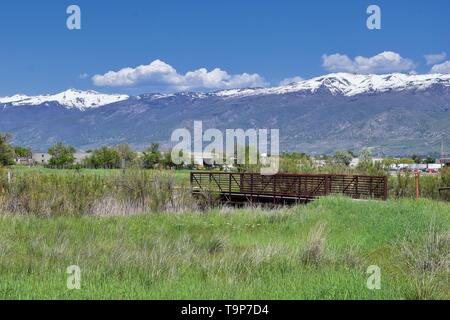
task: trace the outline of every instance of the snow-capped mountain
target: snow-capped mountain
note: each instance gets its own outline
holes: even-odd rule
[[[361,94],[370,94],[391,91],[420,90],[425,90],[435,85],[440,85],[450,87],[450,75],[434,74],[429,74],[419,75],[398,73],[381,75],[364,75],[344,73],[336,73],[292,83],[288,85],[268,88],[242,89],[225,90],[216,92],[216,95],[222,97],[237,97],[261,95],[277,95],[291,93],[314,93],[321,89],[325,89],[336,95],[353,96]]]
[[[344,73],[335,73],[297,82],[282,86],[263,88],[229,89],[208,93],[195,92],[191,93],[165,94],[146,94],[136,97],[137,99],[146,98],[153,100],[158,100],[182,96],[194,99],[204,99],[212,97],[227,98],[237,98],[266,95],[280,95],[294,93],[314,94],[321,90],[326,90],[335,95],[341,95],[349,97],[364,94],[371,94],[392,91],[407,91],[426,90],[435,85],[450,87],[450,75],[432,74],[417,75],[400,73],[381,75],[363,75]],[[129,95],[109,94],[104,94],[94,91],[84,91],[73,89],[68,90],[54,95],[27,96],[19,94],[9,97],[0,97],[0,104],[10,104],[14,106],[36,106],[51,102],[55,102],[67,108],[75,108],[83,111],[87,109],[99,107],[129,99]]]
[[[87,109],[99,107],[121,101],[127,100],[130,96],[126,95],[104,94],[94,91],[84,91],[73,89],[68,90],[57,94],[51,95],[28,96],[24,95],[15,95],[11,97],[0,97],[0,104],[10,104],[14,106],[35,106],[53,102],[70,109],[75,108],[83,111]]]
[[[280,87],[226,90],[205,93],[193,92],[163,94],[151,93],[132,97],[71,90],[55,95],[32,97],[18,95],[0,99],[0,131],[13,133],[14,144],[32,147],[36,151],[44,151],[56,142],[61,141],[81,149],[90,149],[105,145],[130,144],[139,149],[143,149],[153,142],[157,142],[169,147],[171,134],[177,128],[192,128],[194,121],[203,121],[203,128],[216,128],[222,131],[231,128],[268,128],[280,130],[280,150],[299,151],[314,154],[332,153],[337,150],[351,150],[356,152],[366,147],[373,148],[375,154],[406,155],[439,152],[439,146],[432,143],[445,134],[450,136],[450,75],[410,75],[400,74],[378,75],[360,75],[337,73],[297,82]]]

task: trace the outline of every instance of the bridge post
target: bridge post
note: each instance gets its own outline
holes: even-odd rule
[[[250,173],[250,186],[251,184],[250,190],[251,196],[250,194],[251,199],[251,203],[253,203],[253,198],[254,188],[254,184],[253,173]]]
[[[232,176],[233,175],[229,174],[229,190],[228,188],[230,200],[231,202],[232,193],[231,195],[232,191],[231,193],[232,189],[231,191],[232,187],[231,189],[232,181]]]
[[[388,200],[388,178],[386,175],[384,178],[384,194],[383,198],[385,202],[386,201]]]
[[[329,193],[331,181],[331,175],[326,175],[328,176],[325,176],[324,190],[324,194],[326,197]]]

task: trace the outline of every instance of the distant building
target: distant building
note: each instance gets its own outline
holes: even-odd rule
[[[446,166],[450,166],[450,158],[441,158],[440,161],[440,163]]]
[[[358,166],[360,161],[360,159],[358,158],[353,158],[350,163],[349,166],[353,168]]]
[[[438,171],[442,169],[443,165],[444,164],[428,164],[427,169],[429,170],[433,170]]]
[[[196,153],[195,152],[190,154],[194,165],[199,166],[211,165],[213,166],[218,163],[222,162],[223,164],[224,160],[220,160],[220,156],[215,154],[206,152],[202,152]]]
[[[44,165],[48,165],[51,158],[51,155],[47,153],[33,153],[31,158],[33,164]],[[81,164],[83,161],[85,159],[91,154],[87,153],[75,153],[74,155],[76,164]]]
[[[75,153],[74,155],[75,159],[75,163],[78,164],[82,164],[83,161],[90,156],[90,153]]]
[[[32,160],[34,164],[46,165],[48,164],[50,159],[51,159],[51,155],[47,153],[33,153],[32,156]]]
[[[361,160],[357,157],[352,159],[349,165],[350,167],[354,168],[358,166]],[[385,159],[381,158],[372,158],[372,161],[374,164],[377,163],[381,162]]]
[[[15,163],[18,165],[30,165],[34,162],[33,161],[31,157],[18,157],[15,159]]]
[[[314,159],[313,160],[312,159],[314,166],[319,167],[325,167],[327,165],[327,161],[326,160],[318,159]]]

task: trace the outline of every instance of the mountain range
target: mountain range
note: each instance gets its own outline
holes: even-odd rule
[[[103,94],[93,91],[83,91],[72,89],[53,95],[0,97],[0,132],[9,132],[13,134],[15,144],[32,147],[36,151],[44,151],[56,142],[62,141],[83,150],[95,148],[99,146],[128,143],[141,150],[154,141],[169,147],[171,132],[178,128],[192,129],[194,120],[202,120],[205,128],[231,129],[266,128],[280,129],[280,148],[285,151],[298,151],[313,154],[325,154],[340,150],[351,150],[357,152],[363,148],[372,147],[374,154],[393,155],[427,154],[439,152],[439,138],[450,134],[450,75],[427,74],[423,75],[404,74],[364,75],[336,73],[275,87],[235,89],[212,92],[185,92],[169,94],[158,93],[144,94],[136,96]]]

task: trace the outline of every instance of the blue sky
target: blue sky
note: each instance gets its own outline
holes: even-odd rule
[[[441,72],[450,72],[450,2],[446,0],[412,1],[318,0],[314,1],[284,0],[220,0],[109,1],[103,0],[41,1],[5,0],[0,5],[0,96],[22,93],[31,95],[58,92],[69,88],[90,89],[105,92],[121,92],[133,94],[156,91],[207,90],[253,85],[276,85],[285,79],[293,77],[309,78],[334,71],[367,72],[380,73],[392,71],[428,73],[433,67]],[[82,30],[67,30],[66,25],[66,9],[71,3],[81,7]],[[382,14],[382,30],[368,30],[366,9],[371,3],[380,6]],[[433,54],[428,63],[424,56]],[[354,60],[358,56],[365,58]]]

